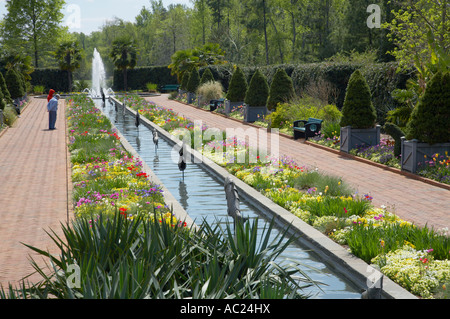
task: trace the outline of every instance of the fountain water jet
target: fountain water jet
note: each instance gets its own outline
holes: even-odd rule
[[[93,55],[92,70],[92,84],[91,86],[92,90],[91,94],[95,94],[95,98],[101,96],[101,91],[105,86],[106,73],[105,70],[103,62],[99,52],[98,52],[96,48],[95,47]]]

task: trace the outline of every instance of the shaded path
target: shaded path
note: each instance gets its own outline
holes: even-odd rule
[[[7,286],[9,282],[15,286],[22,277],[30,274],[34,271],[29,261],[29,256],[37,256],[28,248],[21,243],[24,243],[44,250],[52,247],[52,242],[46,231],[52,230],[60,234],[61,224],[67,220],[68,214],[67,160],[65,108],[65,101],[60,99],[59,110],[56,125],[57,130],[48,131],[48,114],[46,110],[47,100],[31,98],[31,101],[13,127],[8,129],[0,139],[0,285]],[[40,278],[40,276],[29,277],[30,283]],[[40,264],[40,257],[36,259]]]
[[[304,143],[300,140],[295,141],[285,137],[279,136],[279,150],[281,155],[290,156],[298,165],[313,168],[317,167],[322,172],[340,177],[356,189],[359,194],[370,194],[373,198],[373,204],[378,207],[385,205],[389,210],[403,219],[422,226],[427,225],[436,229],[450,228],[450,191],[436,186],[430,185],[420,181],[339,155]],[[164,94],[159,96],[145,98],[159,106],[171,109],[193,121],[200,120],[209,127],[218,128],[222,130],[229,128],[248,130],[249,126],[233,120],[168,99],[168,95]]]

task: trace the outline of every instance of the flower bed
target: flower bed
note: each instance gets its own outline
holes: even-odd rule
[[[119,214],[128,219],[134,219],[137,215],[152,218],[156,215],[159,220],[165,220],[176,224],[176,220],[165,203],[161,188],[150,181],[146,173],[142,171],[142,162],[125,151],[121,145],[119,136],[113,130],[110,122],[95,106],[91,99],[81,96],[77,96],[69,101],[68,114],[69,138],[69,150],[71,155],[74,211],[77,218],[95,218],[99,215],[112,216]]]
[[[327,235],[337,242],[348,247],[353,254],[369,263],[376,263],[385,275],[422,298],[448,298],[444,291],[450,277],[450,268],[445,268],[449,261],[450,253],[450,241],[445,230],[441,232],[419,227],[398,218],[385,207],[377,208],[373,207],[370,193],[360,196],[350,193],[341,180],[331,181],[320,189],[313,183],[301,182],[304,178],[318,173],[287,158],[269,161],[261,159],[256,163],[244,163],[224,162],[212,157],[215,161],[237,177],[256,189],[279,205]],[[153,122],[172,134],[176,128],[183,127],[193,131],[195,126],[189,119],[179,116],[171,110],[166,110],[135,96],[127,96],[127,105],[132,107]],[[403,269],[398,266],[398,255],[405,249],[409,249],[413,268]],[[409,273],[418,267],[423,267],[424,254],[428,255],[426,269],[412,277]],[[414,247],[413,251],[404,246]]]

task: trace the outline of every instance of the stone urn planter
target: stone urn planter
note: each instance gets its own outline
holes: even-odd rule
[[[267,107],[265,106],[250,106],[245,104],[244,107],[244,121],[250,123],[252,123],[266,116],[267,112]]]
[[[401,139],[401,169],[405,171],[410,172],[415,174],[420,168],[425,166],[426,161],[430,161],[435,154],[439,154],[443,155],[446,152],[450,153],[450,143],[442,143],[430,144],[421,142],[417,139],[407,140],[404,136]]]
[[[363,146],[374,146],[380,144],[380,130],[382,126],[378,125],[373,128],[365,129],[355,129],[350,126],[341,127],[340,134],[340,149],[342,152],[349,153],[353,149]]]
[[[244,105],[244,101],[238,102],[232,102],[229,100],[225,100],[225,106],[224,104],[226,114],[230,114],[233,110],[235,108],[241,105]]]

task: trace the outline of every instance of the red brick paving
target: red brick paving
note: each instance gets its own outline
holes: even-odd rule
[[[8,129],[0,138],[0,264],[0,285],[7,287],[9,282],[16,287],[21,279],[34,271],[29,261],[29,256],[34,257],[42,266],[41,259],[33,251],[26,247],[22,243],[53,252],[54,247],[49,236],[46,232],[52,230],[59,233],[61,226],[67,219],[68,214],[66,129],[64,113],[65,101],[61,99],[56,126],[57,130],[48,131],[48,114],[46,110],[47,99],[37,99],[33,98],[13,127]],[[34,275],[28,279],[31,283],[42,278]]]
[[[435,186],[377,167],[348,158],[304,143],[300,140],[295,140],[280,136],[279,150],[281,155],[287,155],[300,165],[319,169],[321,171],[340,177],[355,188],[359,194],[370,194],[373,198],[374,205],[378,207],[382,205],[389,206],[390,210],[401,218],[422,226],[427,225],[436,229],[440,229],[445,227],[450,229],[450,191],[439,187]],[[246,129],[251,127],[239,122],[168,99],[167,94],[162,96],[145,98],[161,106],[172,109],[179,114],[193,120],[201,120],[210,127],[214,127],[223,130],[227,128],[242,128]]]

